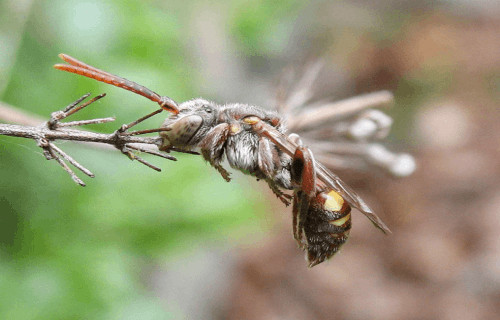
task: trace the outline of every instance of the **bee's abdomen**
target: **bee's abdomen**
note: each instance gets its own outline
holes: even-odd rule
[[[347,240],[351,226],[351,207],[337,192],[333,191],[319,193],[314,200],[311,207],[304,225],[304,231],[307,241],[306,249],[307,253],[307,258],[310,268],[328,259],[334,255]]]

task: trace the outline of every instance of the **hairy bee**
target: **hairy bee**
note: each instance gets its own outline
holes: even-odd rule
[[[162,140],[161,151],[179,150],[199,150],[204,159],[219,172],[226,181],[230,181],[230,174],[222,165],[224,158],[235,169],[265,181],[281,201],[287,205],[293,202],[293,235],[298,244],[305,252],[309,267],[320,263],[334,255],[347,240],[351,226],[351,206],[362,212],[383,232],[390,233],[389,229],[358,195],[339,178],[315,159],[311,150],[305,147],[297,134],[288,134],[283,119],[277,112],[265,110],[255,106],[238,103],[221,105],[199,98],[178,104],[168,97],[163,97],[141,85],[90,66],[69,56],[63,54],[59,56],[70,65],[58,64],[54,68],[78,74],[120,87],[138,94],[158,103],[164,109],[173,114],[164,121],[161,127],[171,129],[160,133]],[[293,191],[293,196],[286,192]]]

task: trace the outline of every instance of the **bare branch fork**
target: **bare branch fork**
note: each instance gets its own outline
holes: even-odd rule
[[[85,187],[85,184],[66,163],[70,164],[86,175],[93,178],[94,174],[54,144],[54,140],[66,140],[107,144],[115,147],[130,159],[135,160],[157,171],[161,171],[161,169],[138,156],[136,152],[143,152],[170,160],[177,161],[175,157],[167,154],[155,151],[161,144],[161,137],[138,137],[144,134],[170,130],[166,128],[162,128],[136,131],[128,131],[134,126],[160,113],[162,109],[157,110],[128,124],[124,124],[117,130],[110,134],[105,134],[71,128],[91,124],[100,124],[115,121],[115,117],[100,118],[96,119],[62,122],[65,119],[104,97],[105,93],[98,95],[86,102],[82,103],[91,94],[86,94],[61,110],[52,113],[50,120],[38,126],[30,126],[6,124],[0,124],[0,135],[4,135],[34,139],[42,149],[46,160],[55,160],[71,177],[78,184]],[[182,150],[173,149],[181,153]],[[152,147],[150,151],[148,145]],[[141,144],[139,146],[133,144]]]

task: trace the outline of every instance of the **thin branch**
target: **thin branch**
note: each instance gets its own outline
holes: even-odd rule
[[[140,135],[150,133],[155,133],[160,132],[171,131],[171,128],[170,128],[164,127],[166,128],[161,128],[142,130],[125,133],[123,133],[127,135],[130,136]]]
[[[104,93],[93,98],[87,102],[75,108],[72,108],[66,112],[66,117],[67,117],[79,111],[96,101],[106,96],[106,94]],[[83,98],[80,102],[84,100],[88,95],[81,97]]]
[[[67,122],[59,123],[57,125],[58,128],[65,127],[81,126],[85,125],[94,124],[101,124],[115,121],[117,119],[114,117],[110,117],[106,118],[100,118],[88,120],[83,120]]]
[[[116,133],[108,134],[72,129],[62,129],[52,130],[44,126],[27,126],[7,124],[0,124],[0,135],[37,139],[44,137],[50,140],[66,140],[88,142],[94,142],[118,146],[130,143],[137,143],[148,144],[157,146],[161,146],[161,138],[157,137],[138,137],[119,134]]]
[[[307,116],[298,114],[289,118],[288,122],[288,126],[291,131],[301,131],[316,127],[323,123],[335,121],[357,114],[363,110],[370,108],[375,108],[389,105],[393,103],[394,98],[391,92],[385,91],[380,91],[358,96],[332,103],[322,105],[307,111]]]
[[[85,184],[71,169],[56,153],[51,147],[49,142],[45,139],[40,139],[39,141],[39,145],[44,149],[46,157],[48,160],[52,159],[56,160],[59,164],[71,177],[73,181],[82,186],[86,186]]]
[[[64,108],[63,112],[66,113],[73,109],[76,106],[88,97],[92,93],[86,93],[81,97]]]
[[[77,107],[76,106],[84,100],[91,94],[87,93],[66,107],[65,106],[64,110],[53,112],[51,115],[51,119],[46,123],[50,129],[54,129],[58,126],[68,126],[83,125],[92,123],[93,122],[78,124],[70,122],[70,124],[66,123],[66,125],[60,125],[59,121],[64,119],[81,110],[96,101],[102,98],[107,94],[103,93],[93,98],[87,102]],[[115,120],[110,120],[113,121]],[[110,121],[105,121],[108,122]]]
[[[161,172],[161,169],[155,166],[147,161],[136,155],[127,148],[129,147],[125,147],[122,151],[122,153],[123,153],[129,157],[129,159],[134,160],[136,160],[141,163],[152,169],[157,170],[155,171]]]
[[[176,161],[175,157],[157,151],[163,140],[159,137],[135,137],[142,134],[168,131],[168,128],[156,128],[131,132],[127,132],[128,129],[145,120],[160,113],[162,109],[157,110],[126,125],[123,125],[113,133],[107,134],[68,128],[74,126],[80,126],[90,124],[99,124],[114,121],[115,117],[65,122],[61,123],[60,120],[67,118],[105,96],[105,94],[98,95],[85,103],[79,104],[90,95],[86,94],[61,110],[52,113],[49,121],[36,125],[0,124],[0,135],[28,138],[35,140],[42,149],[45,157],[49,160],[55,160],[71,177],[78,184],[85,187],[85,184],[66,163],[66,161],[90,177],[94,177],[93,173],[54,144],[53,140],[65,140],[113,146],[131,159],[135,160],[157,171],[161,171],[161,169],[138,156],[130,150],[135,150],[171,160]],[[8,114],[16,114],[11,107],[7,107]],[[12,116],[7,118],[18,120],[19,117]],[[35,122],[28,117],[29,121],[20,121],[31,123]],[[2,118],[6,118],[3,113]],[[136,146],[130,144],[140,144]]]
[[[185,150],[180,148],[174,147],[169,147],[167,151],[166,149],[166,152],[174,151],[176,152],[189,154],[194,155],[200,155],[200,153],[195,151],[189,150]]]
[[[81,186],[86,186],[86,185],[69,167],[66,163],[62,160],[52,151],[49,151],[52,153],[53,157],[61,166],[71,177],[73,181],[74,181]]]
[[[159,109],[149,114],[134,121],[126,125],[123,125],[119,130],[123,132],[126,131],[132,127],[138,124],[151,117],[162,112],[163,110],[164,109]]]
[[[49,147],[53,149],[55,151],[62,157],[89,177],[94,178],[95,176],[93,173],[78,162],[55,145],[54,144],[49,142]]]
[[[176,161],[178,160],[174,157],[167,154],[165,154],[158,152],[150,150],[136,146],[132,145],[127,145],[128,148],[136,150],[142,152],[154,155],[165,158],[171,160]]]

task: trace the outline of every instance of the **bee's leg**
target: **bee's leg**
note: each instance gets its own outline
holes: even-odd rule
[[[316,171],[312,154],[307,148],[300,146],[296,149],[293,159],[292,157],[291,174],[291,179],[295,189],[294,195],[293,222],[293,229],[295,238],[301,247],[307,246],[307,239],[304,235],[304,226],[310,211],[311,200],[316,196]]]
[[[283,192],[274,181],[270,179],[266,179],[266,181],[273,192],[286,206],[289,206],[293,196],[290,195]]]
[[[292,227],[294,239],[297,241],[298,246],[303,249],[304,249],[307,243],[306,243],[303,230],[299,227],[299,223],[301,212],[307,212],[307,208],[303,208],[302,206],[309,205],[307,199],[303,199],[302,195],[300,190],[294,191],[293,205],[292,214],[293,212]]]
[[[208,132],[206,136],[200,141],[199,145],[203,158],[213,166],[217,170],[218,170],[222,177],[228,182],[230,181],[230,173],[224,169],[221,165],[222,159],[224,152],[224,148],[227,138],[229,134],[229,130],[230,126],[226,123],[223,123],[216,126]]]
[[[277,169],[275,164],[281,164],[277,151],[273,148],[272,148],[269,140],[265,138],[261,137],[258,142],[258,149],[257,153],[258,159],[258,166],[260,170],[266,177],[266,181],[273,192],[286,206],[290,205],[291,196],[284,193],[280,190],[276,182],[274,181]]]
[[[292,184],[296,187],[296,191],[294,191],[293,208],[293,231],[294,237],[298,242],[301,248],[304,248],[305,244],[305,239],[303,230],[303,226],[305,218],[309,209],[309,199],[300,191],[301,177],[298,177],[291,175]],[[299,135],[293,133],[289,135],[288,134],[288,138],[299,146],[302,146],[302,142]],[[292,166],[295,159],[295,165],[300,167],[299,171],[302,172],[303,170],[304,162],[298,163],[301,158],[294,154],[294,158],[292,160]],[[301,222],[299,227],[299,221]]]
[[[259,169],[264,173],[266,177],[271,178],[274,176],[275,169],[275,165],[276,161],[279,161],[279,157],[277,160],[277,154],[271,147],[270,141],[266,138],[260,137],[258,143],[258,150],[257,152]]]

